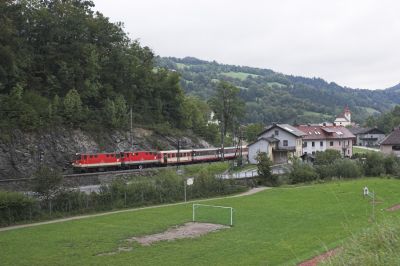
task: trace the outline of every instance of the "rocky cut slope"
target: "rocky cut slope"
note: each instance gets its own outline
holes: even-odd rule
[[[117,152],[123,151],[138,150],[176,149],[177,141],[177,137],[165,137],[150,130],[135,128],[132,135],[132,142],[129,133],[118,131],[94,137],[94,134],[89,134],[80,130],[67,130],[63,127],[46,132],[36,133],[23,133],[17,129],[6,135],[3,133],[0,139],[0,180],[18,178],[31,177],[34,172],[42,165],[46,165],[53,168],[57,168],[66,173],[72,173],[71,161],[76,153]],[[193,137],[182,137],[180,140],[181,148],[206,147],[210,146],[207,142]]]

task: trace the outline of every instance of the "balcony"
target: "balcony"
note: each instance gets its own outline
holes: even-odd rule
[[[283,146],[279,145],[277,146],[272,148],[273,151],[296,151],[296,147],[294,146]]]

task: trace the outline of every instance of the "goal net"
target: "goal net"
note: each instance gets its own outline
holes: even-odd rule
[[[203,222],[219,224],[228,225],[233,226],[233,210],[235,210],[231,207],[211,205],[199,204],[193,204],[192,217],[193,222]]]

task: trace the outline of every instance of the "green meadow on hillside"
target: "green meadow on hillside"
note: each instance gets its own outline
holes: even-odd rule
[[[294,264],[305,260],[324,251],[341,245],[349,237],[372,225],[372,206],[370,200],[362,196],[362,188],[366,185],[377,193],[376,218],[377,223],[388,216],[398,216],[398,212],[386,212],[384,209],[400,202],[400,181],[392,179],[357,179],[359,180],[342,181],[316,185],[270,189],[248,196],[209,200],[201,203],[228,206],[235,208],[233,227],[192,239],[183,239],[170,242],[159,242],[149,246],[141,246],[136,243],[130,244],[125,240],[131,237],[161,232],[175,225],[179,225],[191,220],[192,203],[126,212],[78,220],[0,232],[0,262],[4,265],[207,265],[261,265]],[[97,254],[111,252],[131,245],[133,250],[105,256],[96,256]]]

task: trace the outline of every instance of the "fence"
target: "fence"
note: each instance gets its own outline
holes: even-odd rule
[[[0,226],[9,225],[19,222],[31,222],[37,220],[56,218],[79,214],[125,208],[146,206],[150,205],[176,202],[184,200],[184,189],[182,179],[165,179],[160,182],[153,182],[145,181],[132,184],[127,184],[116,182],[108,186],[101,186],[99,193],[92,193],[88,194],[77,191],[63,191],[59,193],[54,197],[50,199],[40,199],[18,193],[0,192]],[[193,185],[187,187],[187,196],[188,200],[222,195],[226,195],[245,191],[247,187],[228,180],[220,180],[203,178],[199,178]]]

